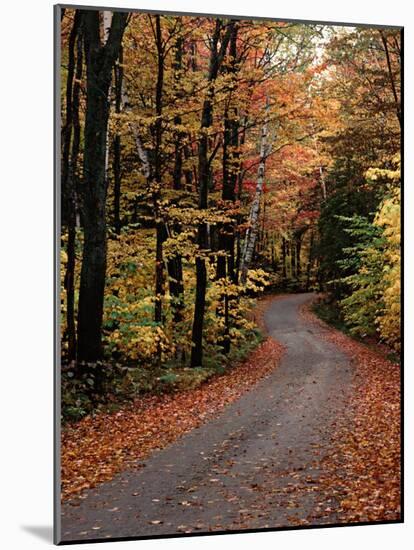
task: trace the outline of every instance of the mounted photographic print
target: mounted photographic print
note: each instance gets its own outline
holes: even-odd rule
[[[395,522],[402,522],[400,357],[401,339],[400,290],[402,85],[402,28],[200,14],[182,14],[74,6],[55,6],[56,164],[56,339],[55,543],[70,543]]]

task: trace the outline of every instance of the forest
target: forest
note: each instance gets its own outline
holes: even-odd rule
[[[61,9],[61,157],[61,253],[60,264],[62,413],[64,421],[77,421],[91,412],[138,396],[193,389],[243,361],[265,338],[252,313],[262,296],[315,292],[322,297],[314,308],[321,317],[361,341],[381,344],[397,356],[400,350],[401,63],[401,29],[238,19],[72,9]]]

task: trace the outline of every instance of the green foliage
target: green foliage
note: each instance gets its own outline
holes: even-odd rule
[[[381,229],[362,217],[356,216],[345,221],[349,224],[348,231],[355,241],[355,245],[344,249],[345,259],[339,261],[339,265],[345,273],[349,264],[353,274],[342,278],[341,282],[348,287],[350,294],[339,302],[343,312],[345,321],[352,334],[362,337],[372,336],[377,332],[375,323],[378,313],[383,308],[381,287],[382,273],[382,257],[384,246],[384,241]]]
[[[354,249],[361,248],[370,236],[364,234],[368,226],[364,227],[365,219],[368,224],[373,221],[374,214],[379,202],[379,190],[371,186],[366,186],[362,170],[359,164],[347,161],[338,161],[332,169],[329,176],[328,185],[335,185],[335,191],[330,195],[322,206],[319,222],[319,241],[317,249],[320,262],[320,280],[327,285],[334,298],[339,300],[347,296],[348,288],[343,279],[356,273],[359,267],[359,257],[354,254]],[[351,231],[349,223],[350,217],[363,223],[361,227],[354,226]]]
[[[66,421],[76,421],[92,411],[107,407],[112,403],[116,403],[117,399],[123,396],[131,395],[131,388],[126,385],[129,380],[129,374],[128,369],[116,363],[110,365],[99,362],[85,365],[81,372],[73,365],[64,369],[61,375],[61,394],[62,418]]]
[[[398,190],[393,190],[388,198],[382,202],[378,210],[373,223],[360,217],[355,217],[347,220],[350,226],[347,230],[356,241],[355,246],[344,249],[345,259],[340,262],[339,267],[345,271],[348,262],[352,265],[352,269],[356,270],[354,274],[342,278],[342,282],[349,288],[349,295],[340,301],[345,322],[351,333],[360,337],[372,336],[378,333],[384,341],[398,351],[400,346],[400,198]]]
[[[390,197],[383,202],[375,220],[375,224],[382,228],[385,241],[383,261],[382,298],[384,304],[383,309],[377,319],[379,330],[381,335],[385,341],[398,351],[400,350],[401,327],[401,253],[400,194],[398,189],[394,189]]]
[[[326,299],[320,299],[314,302],[312,306],[312,309],[318,317],[328,324],[344,332],[348,332],[348,329],[344,321],[342,313],[337,303],[325,298]]]

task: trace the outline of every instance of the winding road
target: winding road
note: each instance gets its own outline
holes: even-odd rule
[[[61,523],[62,541],[127,537],[137,537],[293,526],[310,523],[327,523],[323,518],[318,519],[316,512],[322,506],[335,508],[334,496],[325,493],[318,481],[320,459],[329,454],[332,426],[344,409],[351,388],[352,368],[345,354],[337,347],[322,337],[323,329],[300,315],[300,307],[314,296],[308,293],[275,298],[265,312],[265,323],[269,334],[285,346],[286,350],[278,367],[238,400],[228,406],[213,420],[190,432],[171,445],[147,458],[142,469],[120,473],[113,480],[88,491],[81,500],[65,503],[62,508]],[[329,522],[336,521],[334,513]]]

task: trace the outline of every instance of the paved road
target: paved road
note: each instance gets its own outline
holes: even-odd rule
[[[126,472],[88,492],[82,502],[66,503],[62,510],[62,537],[64,541],[104,538],[169,534],[280,527],[297,525],[314,515],[319,507],[335,507],[334,499],[318,485],[318,460],[329,452],[331,424],[343,409],[350,388],[352,372],[346,356],[333,344],[321,338],[321,328],[301,318],[298,308],[312,298],[312,294],[299,294],[273,300],[265,314],[266,327],[271,336],[286,346],[286,351],[278,368],[238,400],[230,405],[215,419],[189,433],[163,450],[154,453],[140,470]],[[323,523],[327,520],[312,518],[311,524]]]

